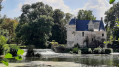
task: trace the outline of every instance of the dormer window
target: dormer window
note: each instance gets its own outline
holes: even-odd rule
[[[91,20],[88,25],[88,30],[90,31],[94,31],[94,24]]]

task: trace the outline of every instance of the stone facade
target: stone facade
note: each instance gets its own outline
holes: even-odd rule
[[[86,47],[87,45],[88,44],[84,41],[88,38],[88,43],[90,43],[94,40],[99,40],[99,41],[103,39],[104,40],[106,40],[106,31],[104,29],[100,29],[99,31],[100,23],[100,22],[93,23],[95,22],[91,21],[90,21],[87,26],[88,26],[88,30],[86,31],[77,31],[76,28],[76,24],[70,25],[69,23],[67,26],[67,47],[70,48],[75,47],[73,46],[77,44],[81,47]]]

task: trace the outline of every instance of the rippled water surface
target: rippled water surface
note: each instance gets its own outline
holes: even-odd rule
[[[119,63],[119,55],[104,54],[100,55],[102,54],[85,54],[79,55],[73,54],[69,54],[63,53],[65,54],[61,53],[52,53],[46,54],[48,53],[43,53],[41,58],[29,58],[23,57],[23,60],[22,61],[18,61],[14,59],[10,59],[10,62],[20,62],[18,63],[23,62],[38,61],[53,61],[66,62],[64,61],[69,62],[73,62],[78,63],[84,65],[86,65],[90,67],[91,66],[92,66],[96,67],[94,66],[98,67],[96,66],[101,67],[117,67]]]

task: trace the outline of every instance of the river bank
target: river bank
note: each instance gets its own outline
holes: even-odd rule
[[[46,61],[33,61],[29,63],[9,63],[9,67],[81,67],[81,65],[77,63],[71,62],[60,62]],[[1,67],[7,67],[5,65],[1,63],[0,66]]]
[[[86,67],[88,66],[86,65],[72,62],[60,62],[46,61],[33,61],[29,63],[9,63],[9,67]],[[0,64],[0,67],[7,67],[3,64]],[[101,65],[101,67],[109,67],[106,65]],[[89,66],[87,67],[92,67],[93,66]],[[117,66],[112,66],[115,67]]]

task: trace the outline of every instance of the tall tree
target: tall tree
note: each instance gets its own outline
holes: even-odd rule
[[[93,15],[91,10],[79,10],[77,18],[80,20],[96,20],[96,17],[93,16],[95,15]]]
[[[8,37],[9,35],[9,40],[10,42],[13,41],[16,35],[15,32],[15,30],[18,24],[18,21],[14,20],[15,19],[5,18],[1,18],[3,19],[3,23],[1,24],[1,28],[4,29],[5,29],[9,32]]]
[[[54,22],[54,26],[52,28],[52,37],[50,38],[50,42],[52,40],[56,40],[57,42],[61,44],[65,44],[66,42],[66,35],[67,37],[66,33],[66,29],[65,25],[68,23],[71,18],[72,15],[70,13],[66,13],[66,14],[62,11],[59,9],[55,9],[53,15]]]
[[[117,39],[119,36],[119,34],[115,31],[118,31],[119,29],[116,22],[115,22],[119,17],[119,2],[115,3],[117,4],[113,4],[113,6],[107,11],[105,13],[106,17],[105,15],[105,21],[104,19],[106,26],[105,25],[107,32],[110,32],[108,33],[107,34],[109,38],[112,34],[113,36],[113,37]]]
[[[53,15],[53,11],[52,7],[49,6],[42,3],[42,2],[39,2],[35,3],[31,5],[30,6],[29,4],[23,5],[22,9],[22,13],[20,17],[20,21],[19,26],[18,24],[16,31],[18,39],[19,37],[21,41],[23,44],[36,45],[34,46],[39,47],[41,48],[45,47],[45,45],[47,41],[47,38],[48,40],[50,35],[51,37],[51,29],[53,24],[53,20],[52,15]]]
[[[71,19],[73,15],[69,13],[66,13],[65,16],[65,24],[69,23],[69,22]]]

